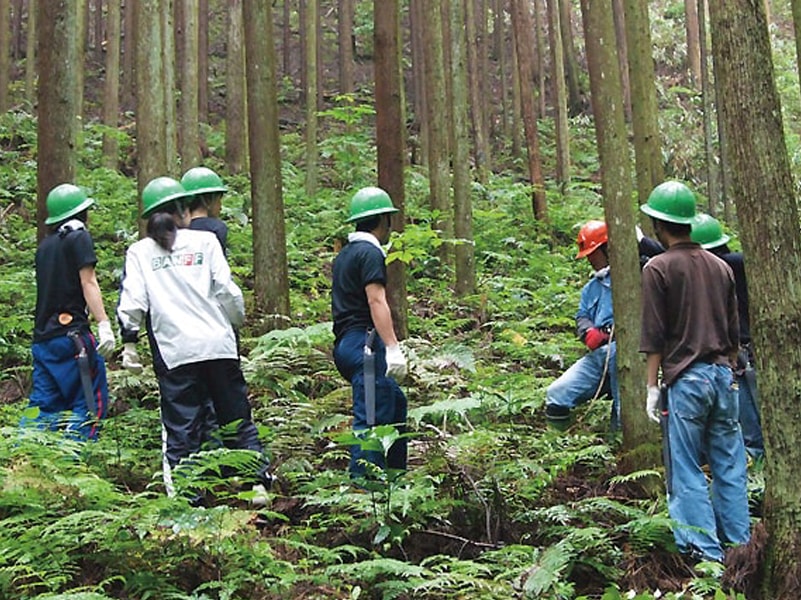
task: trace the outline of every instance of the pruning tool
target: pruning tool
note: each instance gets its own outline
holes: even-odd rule
[[[374,427],[376,418],[375,414],[376,410],[376,384],[375,361],[375,354],[372,347],[375,339],[376,333],[375,329],[369,329],[367,333],[364,349],[364,361],[363,359],[364,371],[365,405],[366,420],[368,427]]]
[[[669,416],[668,405],[668,387],[663,384],[660,388],[658,407],[660,415],[659,419],[662,436],[662,456],[665,472],[666,489],[669,495],[672,491],[672,474],[670,450],[670,444],[668,420]]]
[[[93,393],[93,385],[89,362],[89,358],[86,345],[79,330],[74,329],[67,332],[67,336],[72,340],[76,350],[76,358],[78,365],[80,375],[80,379],[86,405],[90,413],[96,418],[98,417],[98,406]]]

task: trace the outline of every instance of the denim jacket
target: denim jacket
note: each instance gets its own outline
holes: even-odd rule
[[[582,339],[590,327],[603,328],[610,328],[613,324],[613,314],[611,280],[609,266],[596,272],[588,283],[583,287],[576,319],[577,336]]]

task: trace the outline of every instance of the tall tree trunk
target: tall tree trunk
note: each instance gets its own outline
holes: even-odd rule
[[[199,101],[198,97],[199,79],[198,59],[199,55],[198,18],[198,6],[196,0],[177,0],[176,6],[181,5],[179,13],[182,20],[181,28],[182,32],[180,43],[181,47],[179,67],[180,79],[180,104],[179,152],[181,159],[181,169],[185,171],[192,167],[199,165],[201,161],[199,134]]]
[[[87,23],[87,0],[74,0],[77,4],[78,17],[74,34],[76,38],[76,58],[78,62],[75,66],[73,74],[74,78],[73,87],[76,95],[76,114],[81,120],[83,117],[84,81],[85,51]],[[76,150],[80,150],[82,136],[78,136],[76,143]],[[79,131],[81,126],[79,121]]]
[[[123,25],[122,88],[121,97],[122,106],[124,110],[132,110],[135,105],[135,56],[136,52],[134,43],[135,37],[135,0],[124,0]]]
[[[292,33],[291,24],[291,11],[290,0],[283,0],[283,7],[282,40],[282,57],[283,77],[291,77],[291,64],[290,60],[291,54],[290,50]]]
[[[423,9],[423,0],[410,0],[410,14],[413,75],[412,79],[414,103],[414,118],[415,128],[418,132],[417,141],[412,150],[413,155],[412,164],[428,164],[428,149],[429,145],[428,138],[427,111],[425,87],[425,81],[424,52],[422,35]],[[415,152],[415,148],[419,148],[419,152]]]
[[[535,76],[538,88],[537,98],[539,103],[538,110],[538,115],[545,115],[547,110],[546,101],[546,86],[545,47],[540,9],[540,0],[534,2],[532,7],[533,13],[533,25],[536,53],[536,58],[534,62],[535,70]]]
[[[229,0],[227,12],[228,26],[226,61],[226,126],[225,157],[226,167],[229,173],[236,174],[241,172],[246,167],[247,131],[245,85],[245,57],[243,36],[244,32],[242,0]]]
[[[400,9],[398,0],[381,0],[374,3],[374,45],[376,136],[379,187],[388,192],[399,212],[393,215],[393,230],[403,233],[405,209],[404,171],[405,162],[404,125],[402,98],[401,58],[399,29],[400,23]],[[404,339],[408,334],[408,302],[406,294],[406,274],[404,265],[400,260],[389,264],[387,294],[398,339]]]
[[[701,88],[703,107],[704,140],[705,146],[705,168],[707,175],[707,191],[708,205],[707,209],[710,215],[716,216],[721,199],[720,188],[720,171],[714,145],[714,135],[713,124],[715,117],[715,113],[713,93],[713,87],[710,81],[709,64],[707,47],[706,6],[705,0],[697,0],[697,7],[699,18],[699,43],[701,63]]]
[[[638,352],[641,322],[641,298],[639,258],[633,232],[636,224],[632,196],[629,153],[618,59],[615,46],[604,41],[615,39],[615,26],[607,0],[581,0],[581,5],[590,80],[591,96],[600,164],[605,218],[609,231],[609,258],[614,284],[612,289],[615,331],[617,342],[616,358],[620,396],[623,431],[624,469],[635,470],[656,464],[658,457],[632,452],[651,443],[652,435],[642,403],[641,392],[645,378],[644,363]]]
[[[26,3],[25,0],[13,0],[11,3],[11,30],[12,34],[10,39],[12,60],[16,61],[20,59],[23,48],[23,15]],[[30,6],[27,11],[31,11]]]
[[[798,418],[801,401],[801,387],[794,379],[801,371],[801,349],[798,344],[798,332],[801,328],[801,232],[798,227],[799,211],[786,147],[779,95],[776,88],[770,41],[763,3],[750,0],[730,0],[709,4],[716,79],[720,81],[717,100],[726,136],[730,143],[736,202],[749,286],[751,329],[756,355],[764,437],[766,450],[765,475],[764,522],[769,535],[766,560],[763,564],[762,597],[774,600],[789,600],[801,597],[801,497],[798,493],[798,466],[801,462],[801,422]]]
[[[426,116],[428,124],[429,140],[428,162],[430,203],[431,209],[440,212],[436,225],[446,240],[451,240],[453,236],[453,225],[451,216],[449,160],[447,126],[449,111],[444,92],[445,88],[444,55],[440,4],[435,0],[426,0],[424,7],[423,35],[427,105],[428,111]],[[443,244],[440,248],[440,257],[446,264],[450,259],[450,244]]]
[[[685,24],[687,43],[687,66],[694,84],[699,85],[701,80],[701,63],[700,54],[698,16],[696,0],[684,0],[685,4]]]
[[[583,91],[581,85],[579,64],[576,55],[572,23],[571,0],[558,0],[560,12],[560,23],[564,50],[565,72],[569,101],[568,106],[570,115],[575,116],[581,113],[584,108]]]
[[[621,74],[621,82],[624,104],[625,117],[627,122],[631,122],[631,86],[628,65],[628,50],[624,9],[624,4],[625,0],[613,0],[612,4],[618,53],[619,66],[619,70]],[[647,3],[645,7],[647,10]]]
[[[480,68],[480,45],[478,36],[474,6],[474,0],[466,0],[466,24],[470,97],[471,119],[473,135],[474,157],[477,178],[481,183],[486,185],[489,175],[489,146],[482,107],[484,106],[482,99]]]
[[[299,55],[300,63],[299,70],[300,74],[299,103],[305,103],[305,94],[308,86],[307,79],[306,65],[308,61],[306,37],[308,34],[305,27],[306,19],[306,10],[307,0],[298,0],[299,23],[304,24],[304,26],[299,28]]]
[[[37,24],[36,19],[38,9],[36,5],[38,0],[29,0],[28,9],[25,61],[25,93],[29,106],[33,107],[36,91],[35,87],[36,73]]]
[[[108,18],[107,22],[108,38],[106,50],[103,115],[103,124],[116,132],[118,125],[119,114],[120,72],[120,44],[121,10],[119,2],[110,0],[108,6]],[[117,135],[104,133],[103,140],[103,148],[104,164],[107,168],[117,170],[119,147]]]
[[[199,123],[209,124],[209,11],[208,0],[198,0],[199,7],[198,12],[198,85],[197,99],[198,97],[198,117]],[[199,141],[201,148],[205,148],[205,142],[201,130],[198,134],[202,137]]]
[[[93,21],[94,29],[93,36],[94,38],[92,48],[94,52],[95,59],[98,63],[102,62],[103,54],[104,29],[103,6],[103,0],[94,0],[93,13]],[[118,4],[118,0],[109,0],[109,5],[115,3]],[[119,39],[116,43],[119,44]],[[109,6],[109,10],[112,8]]]
[[[563,194],[570,179],[570,166],[569,133],[567,106],[567,93],[564,68],[563,46],[561,36],[560,18],[558,0],[546,0],[548,17],[548,23],[549,43],[551,51],[552,91],[555,110],[554,114],[556,139],[556,179]]]
[[[338,24],[339,54],[339,92],[342,94],[351,94],[354,90],[354,40],[353,29],[354,9],[353,0],[338,0]]]
[[[507,54],[504,33],[505,14],[503,0],[494,0],[493,8],[494,20],[493,36],[494,40],[495,55],[498,66],[499,87],[500,93],[500,108],[501,132],[504,138],[510,137],[511,129],[511,121],[509,118],[509,84]]]
[[[11,59],[10,46],[11,48],[11,11],[10,0],[0,0],[0,113],[4,113],[9,109],[10,103],[10,93],[9,86]]]
[[[306,100],[305,149],[305,192],[308,197],[316,196],[318,184],[317,126],[318,94],[318,63],[317,42],[319,22],[317,0],[305,0],[306,7],[305,12],[306,21],[304,22],[306,51],[306,62],[303,67],[306,73],[306,87],[304,96]]]
[[[249,137],[253,242],[254,290],[257,308],[266,316],[264,322],[268,329],[284,328],[290,323],[289,284],[281,169],[280,137],[278,125],[278,109],[276,83],[276,61],[272,25],[272,3],[243,1],[244,10]]]
[[[165,171],[169,175],[175,177],[180,176],[180,168],[178,164],[178,145],[176,92],[175,57],[174,0],[161,0],[162,57],[163,65],[162,71],[163,81],[162,90],[164,94],[162,100],[165,106],[165,136],[163,140],[166,151],[166,160],[162,167],[162,175]]]
[[[543,221],[547,219],[547,206],[544,182],[542,172],[535,98],[536,92],[536,82],[532,54],[534,47],[534,41],[532,37],[533,26],[527,0],[512,0],[512,19],[515,32],[516,54],[519,73],[521,103],[528,155],[529,171],[532,188],[532,209],[534,216],[537,220]]]
[[[75,86],[76,79],[74,70],[78,67],[78,40],[74,34],[79,18],[76,4],[65,0],[57,0],[38,2],[38,22],[41,28],[38,62],[39,75],[37,143],[38,147],[37,170],[37,206],[38,240],[43,239],[47,232],[44,222],[47,215],[46,198],[50,190],[58,184],[74,181],[76,172],[76,148],[78,128]]]
[[[450,2],[450,44],[452,92],[451,125],[454,203],[454,234],[456,239],[455,254],[455,294],[460,297],[472,293],[475,288],[475,270],[472,219],[471,188],[469,161],[468,92],[466,54],[466,37],[464,29],[464,8],[462,2]]]
[[[655,69],[651,49],[650,22],[647,3],[637,0],[625,0],[625,15],[626,35],[628,50],[628,70],[630,74],[633,136],[637,181],[637,192],[640,205],[646,202],[651,191],[665,179],[662,162],[661,141],[658,120],[658,110],[655,80]]]
[[[522,152],[521,133],[523,126],[521,121],[522,117],[522,106],[519,64],[517,58],[516,43],[516,39],[514,27],[511,28],[512,46],[511,57],[512,65],[512,157],[519,158]]]

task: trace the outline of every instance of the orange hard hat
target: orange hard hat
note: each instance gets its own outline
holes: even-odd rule
[[[592,220],[583,225],[580,230],[577,238],[578,252],[576,258],[583,258],[591,254],[597,249],[608,241],[607,226],[605,222],[597,220]]]

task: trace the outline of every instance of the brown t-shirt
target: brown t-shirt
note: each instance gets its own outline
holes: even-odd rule
[[[697,361],[729,365],[730,357],[737,351],[739,330],[735,283],[731,268],[723,261],[693,242],[682,242],[673,245],[664,253],[651,259],[642,271],[643,310],[640,352],[661,354],[663,383],[670,385],[688,366]]]

